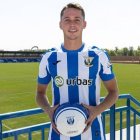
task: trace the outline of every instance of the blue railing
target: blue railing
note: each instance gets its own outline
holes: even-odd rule
[[[133,126],[133,140],[136,140],[136,123],[139,121],[140,124],[140,110],[137,108],[140,108],[140,102],[138,102],[135,98],[128,94],[124,94],[119,96],[119,100],[125,99],[126,101],[126,102],[125,106],[118,107],[114,107],[117,105],[114,105],[109,109],[105,111],[102,113],[103,119],[103,123],[104,129],[106,133],[110,133],[110,140],[117,140],[115,135],[116,129],[121,131],[120,132],[119,139],[122,140],[123,138],[123,131],[122,133],[123,125],[124,121],[123,123],[124,114],[126,114],[126,118],[125,116],[126,121],[126,125],[127,137],[126,135],[127,140],[130,140],[130,133],[131,129],[130,128],[132,124]],[[36,109],[32,109],[20,111],[9,113],[0,114],[0,140],[6,140],[6,138],[13,137],[14,140],[19,140],[19,136],[25,134],[28,136],[28,140],[34,140],[32,137],[32,133],[36,131],[40,131],[41,138],[40,139],[40,140],[44,140],[46,139],[45,130],[50,128],[50,122],[24,127],[16,129],[9,130],[7,131],[3,131],[3,122],[4,120],[8,120],[14,118],[21,117],[38,114],[43,113],[43,111],[39,108],[34,108]],[[120,120],[119,125],[116,124],[116,121],[115,121],[118,116],[119,116]],[[105,98],[101,98],[102,101]],[[108,127],[108,122],[110,122]],[[133,122],[133,123],[130,122],[134,121]]]

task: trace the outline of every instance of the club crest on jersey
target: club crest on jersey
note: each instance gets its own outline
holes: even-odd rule
[[[84,60],[85,58],[84,62],[87,67],[92,67],[93,65],[93,61],[94,57],[90,57],[84,56]]]

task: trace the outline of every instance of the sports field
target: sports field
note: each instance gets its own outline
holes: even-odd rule
[[[36,85],[38,70],[39,63],[0,63],[0,114],[2,113],[11,112],[28,109],[34,108],[38,107],[35,101]],[[115,73],[117,78],[120,94],[129,93],[133,96],[138,100],[140,101],[140,65],[138,64],[113,64],[114,70]],[[44,114],[42,115],[36,115],[33,117],[24,117],[23,119],[17,118],[19,119],[12,119],[9,121],[4,121],[4,125],[3,129],[6,130],[17,128],[28,125],[35,124],[48,121],[48,117]],[[105,96],[106,92],[104,88],[102,86],[101,95],[101,96]],[[49,98],[51,102],[51,89],[49,86],[48,92]]]

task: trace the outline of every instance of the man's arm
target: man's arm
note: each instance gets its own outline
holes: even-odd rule
[[[105,87],[106,87],[108,94],[105,98],[104,101],[97,106],[97,109],[101,111],[99,111],[100,113],[99,114],[103,112],[105,110],[109,108],[115,103],[118,98],[119,93],[118,92],[118,88],[117,84],[116,79],[113,79],[109,81],[105,81],[103,82]]]
[[[45,93],[46,93],[46,92],[48,85],[42,84],[38,84],[37,86],[36,101],[39,106],[44,110],[44,112],[48,114],[52,124],[53,129],[59,134],[59,133],[53,121],[53,116],[54,112],[58,106],[59,105],[57,105],[53,107],[51,107],[48,99]]]
[[[42,84],[38,84],[37,87],[36,100],[37,104],[43,109],[45,113],[49,113],[48,112],[50,108],[50,105],[47,97],[46,94],[45,95],[48,85]]]
[[[104,85],[106,88],[108,92],[108,94],[105,98],[103,102],[96,106],[90,106],[83,104],[83,106],[87,108],[89,112],[89,117],[87,121],[86,122],[87,126],[85,130],[86,131],[91,125],[94,119],[105,110],[109,108],[115,103],[118,98],[118,89],[116,79],[111,79],[113,80],[105,81],[104,80]]]

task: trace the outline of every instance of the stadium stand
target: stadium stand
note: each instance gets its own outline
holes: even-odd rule
[[[9,63],[24,62],[40,62],[42,56],[45,51],[0,51],[0,63]]]
[[[40,62],[42,55],[46,52],[51,50],[30,50],[28,51],[0,51],[0,63],[13,63],[20,62],[18,63],[23,62]],[[110,56],[111,62],[114,63],[127,63],[140,64],[140,57],[138,56]]]

